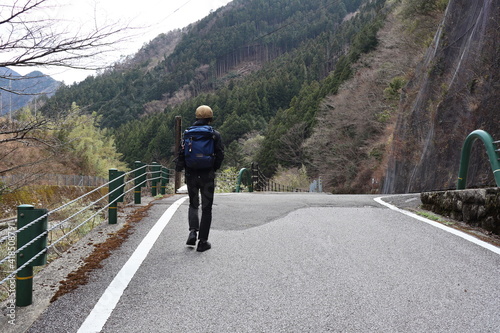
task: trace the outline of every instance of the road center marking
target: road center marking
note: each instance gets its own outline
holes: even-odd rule
[[[378,197],[373,200],[391,209],[399,212],[416,219],[453,234],[471,242],[495,253],[500,255],[500,248],[488,243],[481,240],[468,234],[453,228],[448,227],[440,223],[431,220],[408,211],[398,208],[395,206],[385,202],[382,199],[385,197]]]
[[[100,332],[120,299],[125,289],[150,251],[156,241],[163,230],[169,222],[178,208],[187,198],[187,196],[179,199],[170,206],[151,229],[107,288],[81,326],[77,333],[95,333]]]

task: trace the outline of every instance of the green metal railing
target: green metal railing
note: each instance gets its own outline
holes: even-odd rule
[[[122,172],[115,169],[109,169],[109,200],[110,204],[108,212],[109,220],[109,224],[116,224],[117,218],[117,210],[118,202],[124,202],[124,194],[133,191],[134,193],[134,204],[141,204],[142,193],[142,189],[149,182],[151,189],[151,196],[154,197],[158,195],[165,195],[167,186],[171,178],[170,176],[171,170],[155,162],[150,165],[148,165],[137,160],[134,164],[136,168],[128,173]],[[127,176],[133,176],[132,179],[127,180]],[[133,189],[129,186],[133,183]],[[130,190],[124,190],[127,186]]]
[[[252,163],[251,170],[245,168],[241,169],[238,176],[236,188],[236,192],[240,192],[242,184],[248,187],[250,192],[257,191],[289,192],[309,192],[309,190],[294,187],[282,184],[279,183],[267,178],[260,170],[257,163]]]
[[[500,158],[498,153],[500,149],[496,149],[496,144],[500,143],[500,141],[494,141],[490,134],[482,130],[475,130],[468,135],[464,142],[461,155],[460,167],[459,172],[457,186],[457,190],[465,189],[466,185],[469,163],[472,146],[475,141],[479,138],[484,143],[489,159],[497,187],[500,187]]]
[[[247,187],[249,192],[253,192],[253,188],[252,175],[250,170],[246,168],[242,168],[239,173],[237,179],[236,188],[235,190],[238,194],[242,189],[242,185],[246,186]]]
[[[7,256],[0,259],[0,265],[8,265],[8,274],[0,281],[0,285],[7,283],[9,291],[15,291],[15,306],[27,306],[32,304],[33,282],[33,267],[45,265],[47,261],[47,255],[50,249],[74,233],[78,231],[90,221],[104,213],[108,208],[108,224],[117,224],[117,217],[118,203],[124,201],[124,197],[130,192],[134,191],[135,204],[141,204],[141,188],[150,183],[152,196],[166,193],[166,185],[169,181],[170,170],[156,163],[149,165],[136,161],[138,168],[129,172],[120,171],[116,169],[109,169],[109,182],[100,186],[85,194],[65,204],[50,211],[46,209],[36,209],[31,205],[18,205],[17,223],[16,227],[10,225],[8,234],[0,239],[0,244],[7,246]],[[99,193],[104,187],[108,187],[107,193],[79,210],[61,221],[54,221],[49,226],[48,219],[50,215],[62,212],[65,208],[82,203],[84,198],[90,198],[90,194]],[[68,228],[72,230],[66,230],[61,237],[47,245],[47,236],[56,229]],[[9,300],[14,298],[12,293]],[[101,203],[107,199],[108,203]],[[77,225],[70,225],[71,221]],[[12,300],[9,304],[14,304]]]

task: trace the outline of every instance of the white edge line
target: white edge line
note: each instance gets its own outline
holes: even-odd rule
[[[483,241],[475,237],[463,232],[453,228],[448,227],[440,223],[431,220],[408,211],[399,208],[382,200],[385,197],[378,197],[373,200],[393,210],[401,213],[421,221],[443,230],[450,233],[460,237],[473,243],[500,255],[500,248],[498,247]]]
[[[178,208],[187,198],[187,196],[179,199],[170,206],[151,229],[109,285],[79,329],[77,333],[95,333],[100,332],[120,299],[125,289],[146,257],[163,230],[169,222]]]

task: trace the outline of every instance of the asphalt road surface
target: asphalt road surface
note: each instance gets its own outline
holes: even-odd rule
[[[212,249],[201,254],[185,244],[188,235],[187,220],[187,201],[179,201],[179,195],[154,202],[148,217],[136,225],[133,235],[103,263],[103,268],[94,272],[90,282],[54,302],[33,325],[29,332],[338,332],[500,332],[500,256],[497,248],[485,248],[456,235],[387,207],[374,200],[375,196],[357,195],[243,193],[216,195],[210,237]],[[408,202],[416,198],[401,197]]]

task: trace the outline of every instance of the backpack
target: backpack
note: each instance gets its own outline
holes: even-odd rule
[[[184,132],[183,139],[184,154],[186,167],[193,169],[209,169],[214,166],[215,158],[215,134],[214,130],[211,126],[205,125],[203,126],[191,126]]]

